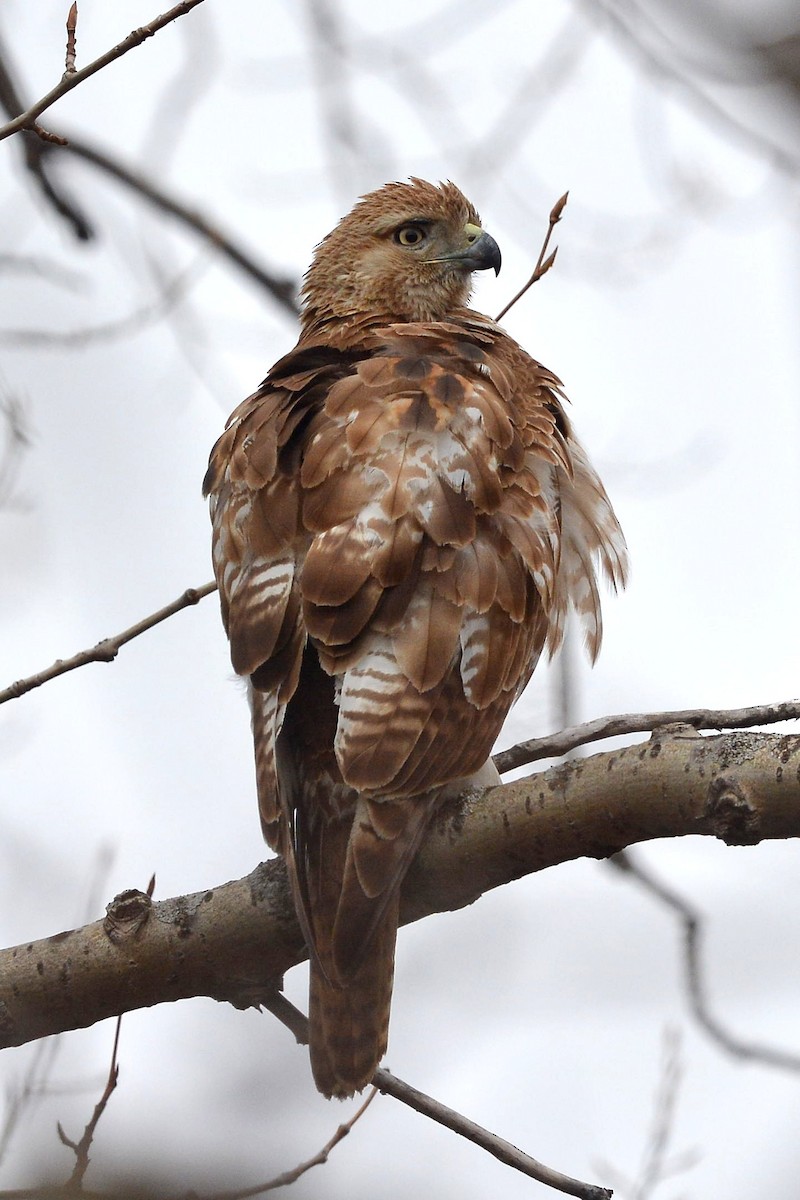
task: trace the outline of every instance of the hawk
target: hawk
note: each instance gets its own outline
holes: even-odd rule
[[[411,178],[366,194],[319,245],[304,280],[300,340],[274,365],[260,387],[235,410],[212,452],[203,490],[211,504],[214,567],[234,670],[249,680],[259,808],[265,839],[285,859],[298,918],[310,953],[310,1056],[316,1086],[325,1096],[347,1096],[367,1085],[386,1048],[401,883],[442,798],[476,781],[498,780],[488,757],[503,722],[544,652],[558,649],[570,605],[578,612],[592,660],[602,639],[598,577],[622,586],[626,573],[626,544],[604,488],[572,431],[560,380],[526,353],[495,321],[467,307],[473,271],[500,267],[500,250],[459,188]]]

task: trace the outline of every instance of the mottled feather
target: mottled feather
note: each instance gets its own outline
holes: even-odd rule
[[[363,198],[319,246],[305,281],[301,339],[234,414],[212,453],[204,489],[211,499],[215,569],[234,669],[250,678],[259,803],[266,840],[286,858],[298,914],[311,954],[311,1059],[317,1086],[327,1095],[347,1095],[367,1084],[386,1046],[400,884],[445,790],[482,769],[504,720],[544,650],[558,648],[570,604],[577,610],[593,659],[602,639],[598,576],[622,586],[626,572],[625,543],[604,489],[571,431],[560,380],[528,355],[496,323],[466,307],[472,270],[499,265],[497,246],[480,230],[478,214],[453,184],[390,184]]]

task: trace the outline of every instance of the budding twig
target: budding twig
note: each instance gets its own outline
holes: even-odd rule
[[[78,13],[78,9],[77,2],[73,2],[70,8],[66,24],[67,32],[67,41],[65,67],[65,75],[68,76],[75,74],[76,70],[76,33]]]
[[[506,314],[529,289],[536,282],[553,266],[557,253],[557,246],[547,258],[545,257],[555,224],[560,220],[563,210],[567,204],[569,192],[566,192],[556,203],[550,212],[548,229],[545,236],[535,268],[530,278],[525,284],[497,315],[495,320],[499,322]]]

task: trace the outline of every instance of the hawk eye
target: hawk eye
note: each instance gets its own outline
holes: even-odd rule
[[[395,242],[402,246],[411,247],[416,246],[422,243],[426,236],[426,232],[420,225],[414,224],[407,224],[397,229],[394,233],[393,237]]]

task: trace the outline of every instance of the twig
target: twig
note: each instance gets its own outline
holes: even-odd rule
[[[262,1194],[266,1192],[291,1185],[312,1168],[326,1163],[330,1153],[351,1131],[356,1122],[361,1118],[378,1093],[378,1089],[373,1087],[361,1105],[350,1120],[339,1125],[332,1137],[318,1153],[308,1160],[262,1184],[226,1192],[215,1193],[200,1200],[242,1200]],[[174,1199],[184,1200],[185,1193]]]
[[[503,773],[532,762],[563,755],[579,746],[611,737],[651,731],[667,725],[685,724],[698,729],[727,729],[746,728],[800,718],[800,699],[736,709],[692,709],[632,714],[621,714],[600,718],[545,736],[520,743],[492,757],[499,771]]]
[[[698,1022],[715,1041],[729,1054],[738,1058],[755,1061],[794,1072],[800,1072],[800,1056],[785,1051],[743,1040],[728,1032],[720,1021],[710,1013],[706,997],[702,969],[703,919],[682,896],[667,886],[646,869],[627,850],[610,857],[610,864],[638,881],[648,892],[677,914],[684,928],[684,964],[691,1011]]]
[[[69,11],[66,25],[67,31],[67,41],[65,63],[65,75],[71,75],[76,73],[76,33],[78,13],[78,7],[77,2],[73,2]]]
[[[181,0],[173,8],[157,17],[147,24],[133,31],[122,41],[82,69],[72,72],[66,71],[57,85],[38,101],[0,128],[0,141],[24,129],[30,129],[49,140],[50,135],[36,123],[38,117],[58,100],[79,84],[151,37],[161,29],[186,14],[204,0]]]
[[[0,329],[0,344],[9,348],[22,350],[34,345],[41,350],[80,351],[90,344],[113,340],[132,335],[161,319],[185,298],[208,265],[207,255],[203,252],[195,261],[165,282],[158,297],[124,316],[93,326],[60,330],[33,328],[10,328]]]
[[[294,280],[278,277],[256,262],[252,254],[201,213],[175,197],[142,173],[126,166],[108,153],[100,151],[79,139],[70,137],[66,145],[60,148],[53,148],[53,153],[64,152],[90,163],[149,201],[159,210],[169,214],[198,234],[260,285],[285,309],[294,317],[300,310],[296,299],[297,285]]]
[[[549,1187],[582,1200],[609,1200],[613,1193],[610,1189],[576,1180],[542,1164],[510,1143],[399,1079],[383,1068],[378,1068],[373,1078],[373,1084],[384,1092],[477,1145],[507,1165]]]
[[[92,662],[113,662],[122,646],[185,608],[196,604],[202,599],[216,591],[217,583],[209,582],[201,587],[188,589],[178,598],[163,608],[140,621],[118,635],[104,639],[92,648],[84,650],[65,660],[58,660],[48,668],[26,678],[17,681],[0,692],[0,704],[19,697],[57,677]]]
[[[151,203],[159,210],[172,216],[194,232],[242,270],[294,317],[298,316],[297,282],[274,274],[258,263],[253,254],[217,225],[140,172],[128,167],[108,153],[101,151],[78,138],[59,136],[55,143],[45,142],[31,133],[23,139],[26,166],[55,210],[69,222],[78,240],[89,240],[94,237],[94,229],[82,212],[56,188],[46,169],[54,153],[62,151],[91,164]],[[24,106],[0,42],[0,104],[9,116],[19,117]]]
[[[3,447],[0,453],[0,506],[7,507],[13,502],[15,485],[22,458],[31,443],[28,431],[24,405],[13,393],[6,393],[0,384],[0,423],[4,428]]]
[[[495,320],[499,322],[528,290],[536,282],[554,265],[558,247],[545,259],[545,255],[556,223],[560,220],[563,210],[567,203],[569,194],[567,191],[556,203],[550,212],[548,227],[535,268],[530,278],[524,285],[496,316]]]
[[[698,72],[656,52],[634,31],[630,16],[635,16],[642,20],[646,10],[630,6],[613,5],[603,0],[599,3],[580,0],[580,6],[587,18],[598,23],[604,23],[637,63],[644,76],[655,76],[668,85],[676,86],[709,123],[714,119],[750,150],[764,156],[774,168],[795,179],[800,175],[800,159],[767,137],[750,127],[720,103],[711,92],[704,91],[697,81]],[[725,27],[725,36],[730,38],[730,23]]]
[[[30,254],[18,254],[4,250],[0,255],[0,272],[33,276],[55,286],[74,292],[82,290],[84,280],[79,273],[62,266],[59,262],[42,255]]]
[[[75,237],[82,242],[94,238],[94,229],[83,212],[63,193],[60,183],[51,179],[47,169],[49,144],[31,134],[23,137],[20,145],[24,156],[26,168],[50,204],[71,226]],[[0,38],[0,105],[8,117],[17,118],[27,107],[22,100],[13,76],[8,55]]]
[[[546,1166],[508,1142],[400,1079],[384,1068],[377,1068],[372,1080],[373,1088],[396,1099],[482,1148],[505,1164],[554,1189],[583,1200],[608,1200],[612,1195],[611,1190],[576,1180]],[[275,1016],[293,1033],[297,1040],[307,1042],[308,1019],[286,997],[281,997],[281,1004],[268,1006]]]
[[[615,1192],[632,1200],[649,1200],[661,1183],[696,1164],[699,1159],[698,1151],[692,1150],[667,1158],[667,1150],[673,1130],[678,1092],[681,1078],[680,1035],[678,1030],[669,1027],[664,1031],[662,1069],[655,1100],[650,1133],[644,1151],[642,1163],[636,1179],[630,1178],[601,1159],[595,1168],[613,1181]]]
[[[681,1081],[680,1036],[677,1030],[667,1028],[664,1037],[662,1072],[655,1100],[652,1124],[641,1167],[632,1200],[648,1200],[655,1188],[671,1173],[666,1155],[675,1120],[676,1106]]]
[[[117,1018],[109,1073],[104,1090],[78,1144],[68,1138],[59,1121],[57,1128],[60,1140],[75,1153],[76,1160],[71,1177],[64,1190],[80,1191],[85,1174],[90,1162],[89,1155],[95,1131],[110,1098],[117,1085],[119,1074],[117,1058],[122,1015]]]
[[[43,1038],[35,1047],[27,1068],[19,1084],[15,1083],[6,1090],[4,1119],[0,1131],[0,1164],[4,1161],[8,1148],[18,1129],[23,1127],[23,1118],[28,1118],[27,1123],[30,1129],[31,1109],[46,1093],[48,1079],[52,1071],[56,1057],[64,1042],[59,1036]]]

